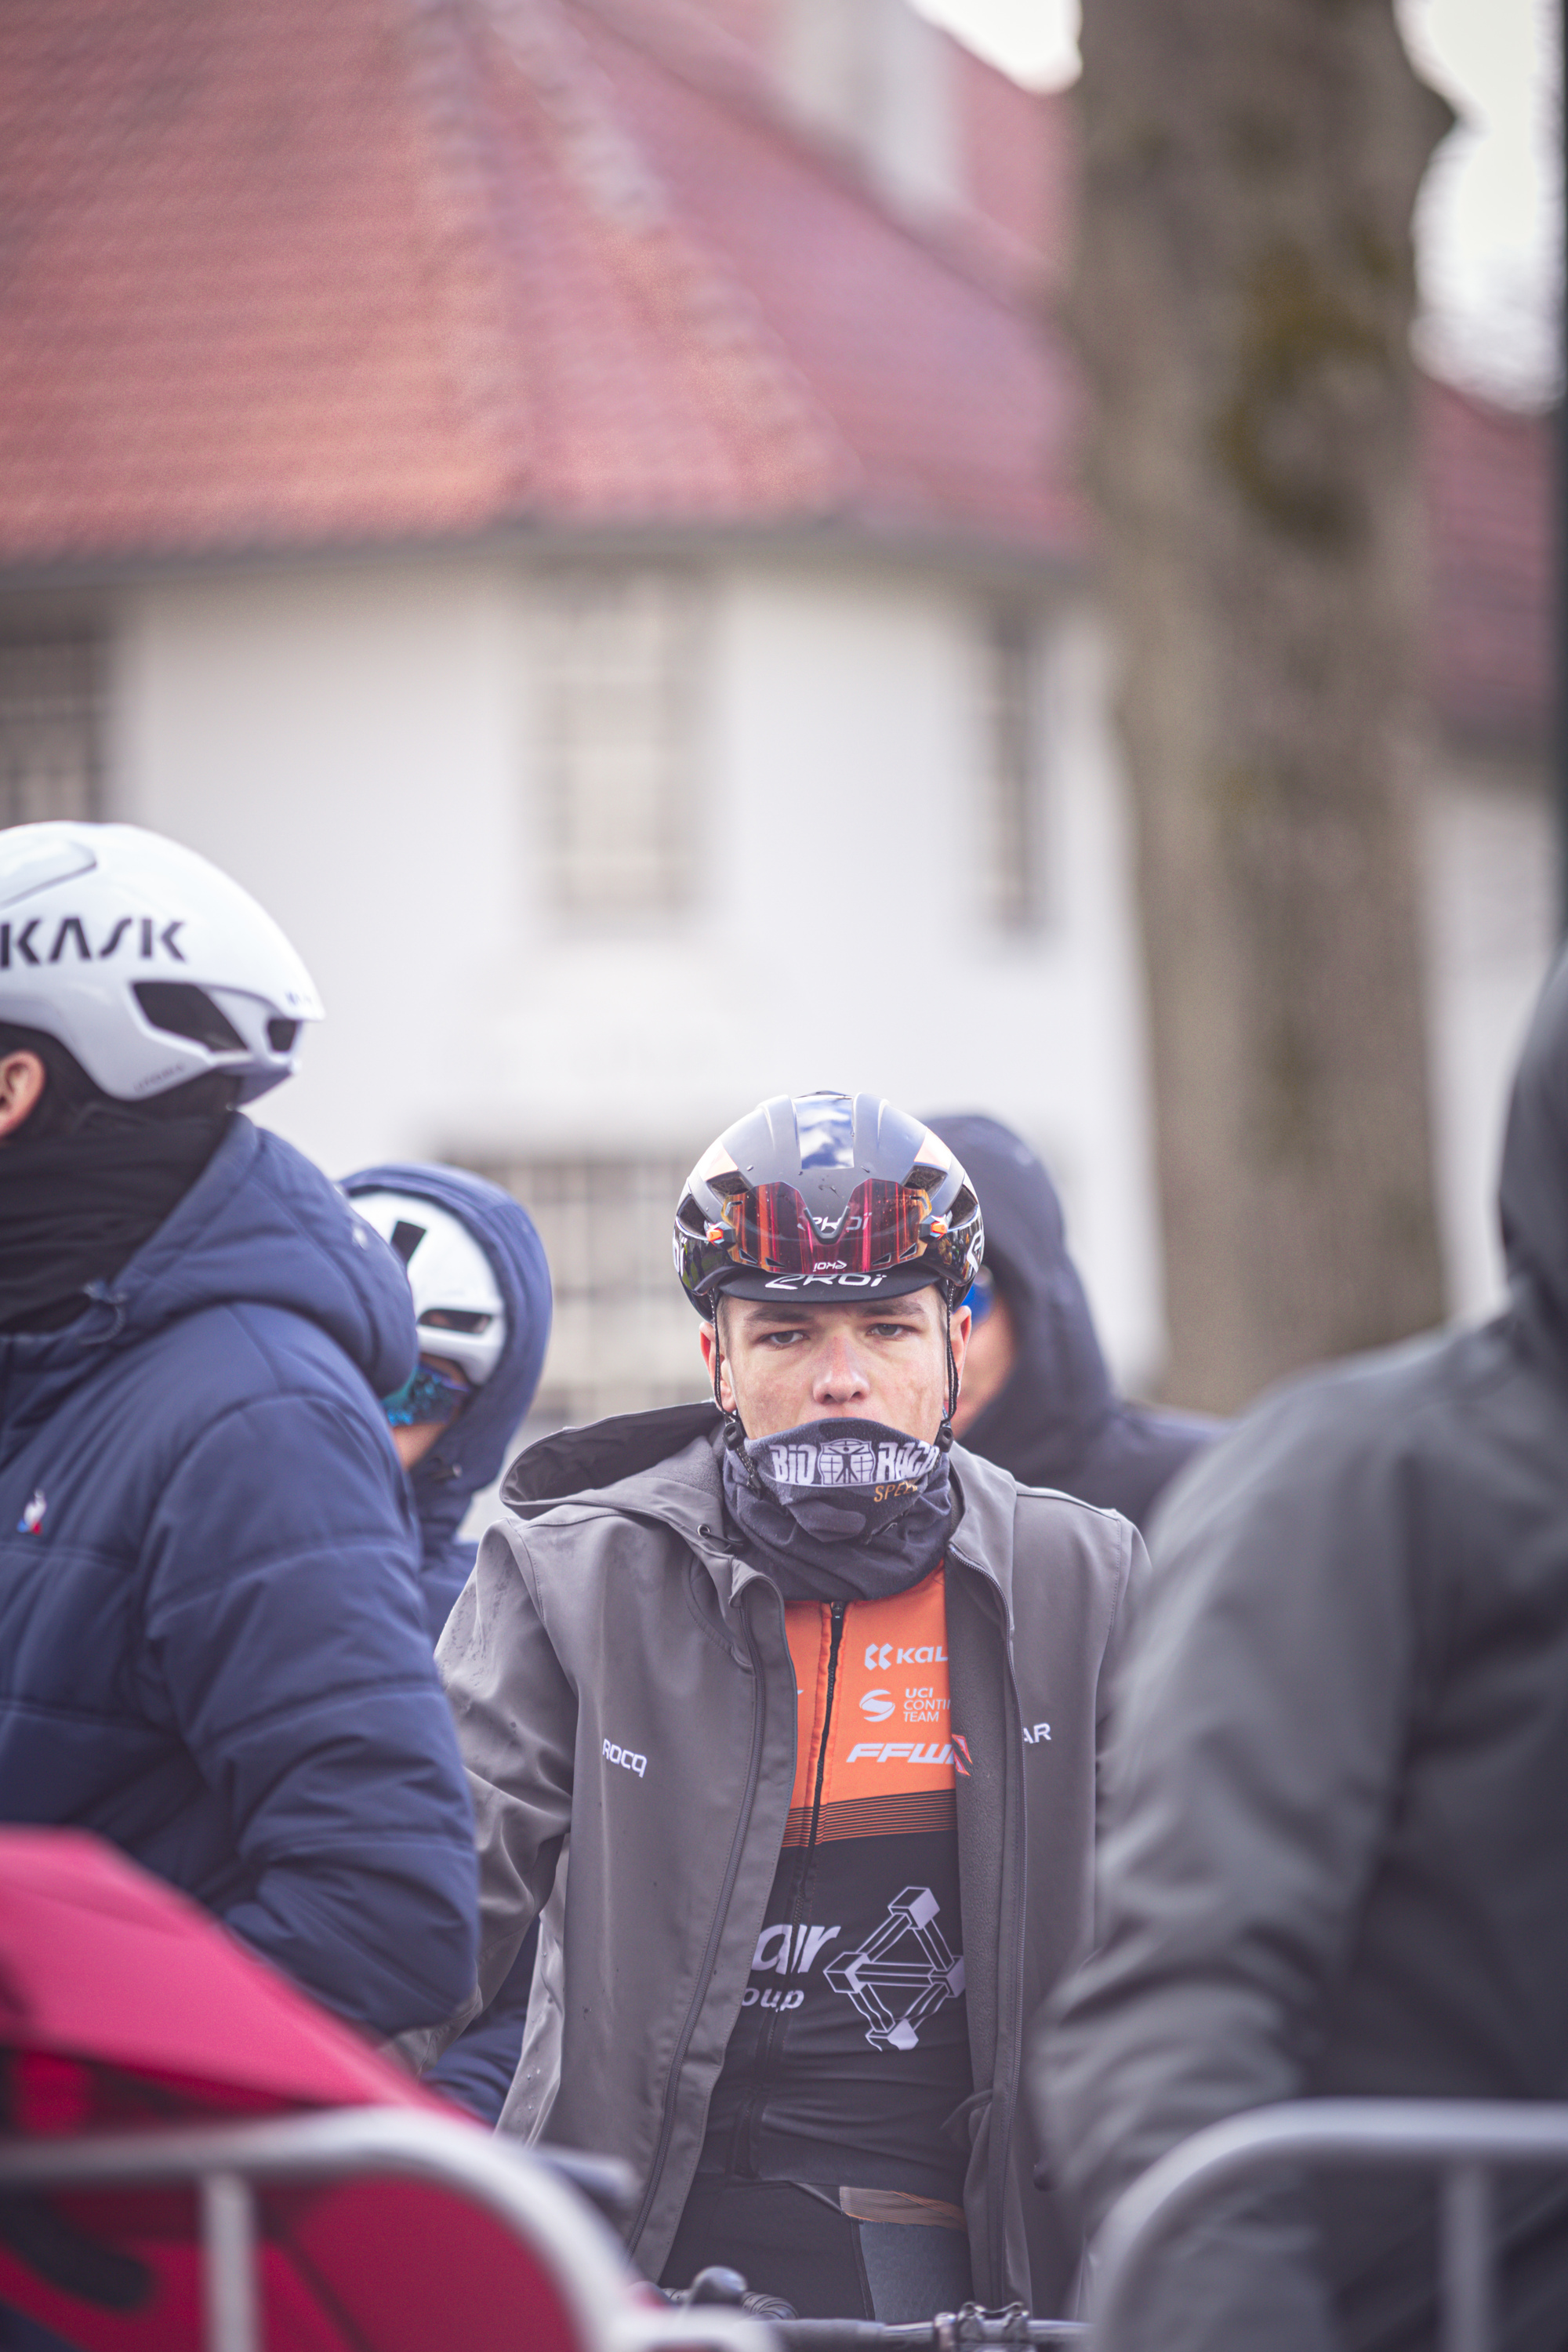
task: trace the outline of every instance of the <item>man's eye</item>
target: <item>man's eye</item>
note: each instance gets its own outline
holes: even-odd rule
[[[872,1335],[879,1339],[899,1338],[911,1331],[915,1327],[900,1323],[881,1323],[872,1327]]]
[[[780,1348],[790,1346],[802,1336],[797,1329],[786,1329],[763,1334],[760,1344],[764,1347]]]

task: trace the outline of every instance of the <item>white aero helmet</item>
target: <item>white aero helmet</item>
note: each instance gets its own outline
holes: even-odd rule
[[[353,1195],[353,1206],[403,1260],[410,1281],[421,1353],[455,1362],[477,1387],[483,1385],[500,1360],[507,1337],[504,1305],[489,1256],[456,1215],[437,1204],[415,1195],[377,1190]]]
[[[294,1072],[301,1024],[322,1018],[322,1006],[305,967],[278,926],[242,887],[193,850],[132,825],[61,821],[0,829],[0,1020],[41,1031],[61,1042],[101,1090],[121,1100],[145,1099],[213,1070],[237,1076],[242,1101],[253,1100]]]

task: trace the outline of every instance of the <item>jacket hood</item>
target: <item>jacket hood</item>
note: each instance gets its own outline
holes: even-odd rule
[[[1026,1484],[1058,1484],[1116,1409],[1117,1397],[1096,1334],[1087,1296],[1067,1247],[1060,1199],[1047,1170],[1026,1143],[996,1119],[973,1113],[935,1116],[927,1122],[960,1158],[980,1200],[984,1225],[984,1264],[993,1270],[1012,1318],[1018,1353],[1007,1385],[965,1432],[965,1445],[1007,1466]]]
[[[514,1460],[501,1488],[500,1502],[521,1519],[539,1518],[563,1503],[589,1504],[634,1517],[649,1518],[674,1528],[711,1570],[743,1549],[725,1525],[721,1452],[723,1417],[710,1400],[610,1418],[587,1426],[564,1429],[542,1439]],[[1003,1470],[955,1445],[952,1454],[955,1514],[952,1533],[952,1549],[1009,1591],[1016,1483]]]
[[[1528,1032],[1514,1082],[1505,1134],[1500,1188],[1500,1210],[1503,1244],[1510,1275],[1528,1278],[1542,1297],[1558,1326],[1568,1325],[1568,951],[1560,955],[1547,980]]]
[[[607,1418],[593,1424],[563,1429],[544,1437],[519,1455],[508,1473],[500,1496],[504,1506],[523,1517],[538,1517],[564,1501],[590,1499],[617,1508],[627,1481],[640,1481],[634,1507],[648,1515],[667,1519],[685,1533],[702,1534],[705,1523],[717,1530],[714,1510],[722,1511],[722,1487],[717,1452],[724,1419],[714,1403],[705,1401]],[[700,1438],[711,1457],[710,1470],[695,1454],[696,1477],[669,1469],[665,1476],[648,1482],[645,1474],[673,1465]]]
[[[21,1379],[19,1427],[48,1415],[67,1391],[112,1353],[140,1344],[179,1318],[218,1305],[268,1306],[293,1312],[321,1328],[357,1366],[376,1395],[387,1393],[406,1379],[415,1360],[416,1342],[406,1280],[395,1256],[351,1209],[327,1177],[290,1145],[237,1113],[208,1165],[160,1227],[81,1317],[58,1332],[0,1336],[0,1371]]]
[[[426,1562],[446,1555],[472,1496],[492,1483],[534,1398],[553,1319],[552,1284],[543,1247],[529,1213],[500,1188],[469,1172],[441,1165],[391,1163],[364,1169],[345,1179],[342,1189],[351,1197],[387,1189],[427,1201],[455,1215],[483,1249],[494,1272],[506,1311],[506,1344],[492,1371],[410,1478]],[[406,1277],[398,1267],[406,1298]]]
[[[1068,1250],[1060,1200],[1045,1167],[1023,1140],[994,1118],[970,1114],[936,1116],[928,1122],[962,1160],[980,1199],[985,1231],[984,1264],[992,1268],[1011,1315],[1016,1347],[1015,1366],[1004,1388],[964,1431],[964,1447],[1010,1472],[1021,1484],[1061,1489],[1100,1507],[1112,1507],[1142,1527],[1162,1490],[1191,1456],[1219,1435],[1223,1424],[1203,1417],[1129,1403],[1116,1391],[1102,1356],[1084,1286]]]

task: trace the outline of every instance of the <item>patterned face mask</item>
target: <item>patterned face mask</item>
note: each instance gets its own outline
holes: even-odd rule
[[[456,1380],[422,1360],[401,1388],[381,1402],[389,1425],[395,1428],[451,1422],[473,1392],[468,1381]]]
[[[726,1449],[724,1466],[726,1510],[788,1599],[872,1598],[905,1589],[929,1574],[942,1556],[952,1518],[947,1450],[869,1420],[835,1416]]]

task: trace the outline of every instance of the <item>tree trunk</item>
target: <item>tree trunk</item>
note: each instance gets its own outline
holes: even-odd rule
[[[1122,648],[1121,712],[1137,806],[1172,1343],[1166,1393],[1225,1410],[1288,1368],[1406,1334],[1440,1315],[1441,1289],[1428,1133],[1412,772],[1417,752],[1423,609],[1410,329],[1415,294],[1410,215],[1424,166],[1452,116],[1412,72],[1387,0],[1083,0],[1085,184],[1073,320],[1095,392],[1092,473],[1104,529],[1106,589]]]

